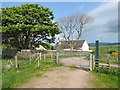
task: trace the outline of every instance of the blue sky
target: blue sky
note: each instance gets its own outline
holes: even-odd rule
[[[55,18],[54,22],[55,21],[60,17],[68,16],[75,13],[86,13],[94,17],[95,19],[95,21],[90,25],[86,28],[85,32],[83,32],[82,39],[84,39],[88,41],[89,42],[95,42],[95,40],[100,40],[102,42],[118,42],[118,24],[117,22],[118,18],[117,14],[118,16],[118,11],[117,2],[86,2],[3,2],[2,5],[2,7],[6,7],[19,6],[23,4],[29,3],[38,4],[42,5],[42,6],[50,8],[51,11],[53,11]]]
[[[56,18],[69,15],[77,12],[87,13],[98,6],[102,4],[102,1],[101,3],[99,2],[93,2],[95,3],[89,2],[3,2],[2,5],[2,7],[6,7],[19,6],[23,4],[31,3],[29,4],[33,3],[31,4],[39,4],[45,7],[49,7],[50,9],[51,10],[52,10]],[[81,9],[84,8],[84,10]]]

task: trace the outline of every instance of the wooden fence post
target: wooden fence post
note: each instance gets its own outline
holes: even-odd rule
[[[15,57],[16,69],[18,68],[18,59],[16,54]]]
[[[46,58],[46,57],[45,53],[44,56],[44,62]]]
[[[58,55],[59,53],[57,51],[56,58],[56,64],[59,64],[59,56]]]
[[[38,63],[38,68],[40,65],[41,57],[41,53],[39,54]]]
[[[41,62],[41,54],[40,52],[39,57],[40,57],[39,59]]]
[[[51,57],[51,62],[52,60],[52,53],[50,53]]]
[[[39,63],[40,60],[38,58],[38,67],[41,65],[39,64],[40,62]]]
[[[31,63],[32,55],[31,57],[31,54],[29,60],[30,58],[30,65]]]
[[[111,68],[110,67],[110,61],[109,60],[110,58],[108,58],[108,63],[107,61],[108,66],[107,64],[107,69]],[[109,57],[109,55],[107,56]]]
[[[95,67],[95,55],[93,55],[93,70]]]

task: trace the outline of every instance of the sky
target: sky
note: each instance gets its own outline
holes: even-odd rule
[[[84,33],[83,31],[81,39],[83,39],[87,41],[89,43],[93,43],[97,40],[99,40],[101,42],[118,42],[118,3],[116,2],[2,2],[2,6],[3,8],[8,7],[19,6],[23,4],[30,3],[35,4],[39,4],[45,7],[51,8],[49,9],[52,11],[53,11],[55,17],[54,21],[61,17],[68,16],[75,13],[85,13],[94,17],[94,22],[86,27]],[[57,42],[57,41],[58,40],[54,41]]]

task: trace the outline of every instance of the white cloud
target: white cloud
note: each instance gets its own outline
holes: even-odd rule
[[[95,19],[93,23],[93,24],[88,26],[87,29],[89,29],[89,31],[92,31],[88,33],[90,34],[91,32],[91,38],[92,36],[93,32],[95,36],[96,35],[97,38],[101,38],[101,40],[108,40],[112,39],[110,40],[116,40],[117,42],[118,32],[118,3],[113,2],[111,3],[106,3],[102,5],[101,5],[98,7],[94,9],[90,12],[88,14],[94,17]],[[94,33],[97,32],[97,34]]]
[[[95,19],[94,24],[93,22],[92,27],[99,28],[104,32],[116,32],[117,34],[118,30],[118,3],[108,3],[103,5],[102,5],[90,12],[89,15],[92,15]]]
[[[83,10],[84,6],[84,4],[81,4],[81,6],[79,8],[80,11]]]

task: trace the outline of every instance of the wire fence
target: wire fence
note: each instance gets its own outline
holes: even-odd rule
[[[103,54],[103,53],[99,55],[99,63],[103,64],[102,67],[104,66],[111,67],[111,66],[114,67],[118,67],[119,62],[118,59],[118,55],[114,55],[106,53]],[[115,64],[116,64],[116,65],[115,66]]]
[[[15,57],[11,58],[6,58],[4,59],[3,57],[2,62],[2,72],[6,72],[13,68],[17,68],[15,69],[20,68],[24,66],[27,65],[34,63],[38,63],[36,64],[39,68],[40,62],[40,61],[53,62],[55,62],[56,58],[56,55],[51,54],[53,53],[47,54],[35,53],[35,54],[28,56],[30,57],[25,58],[21,56],[17,56],[17,54]]]

